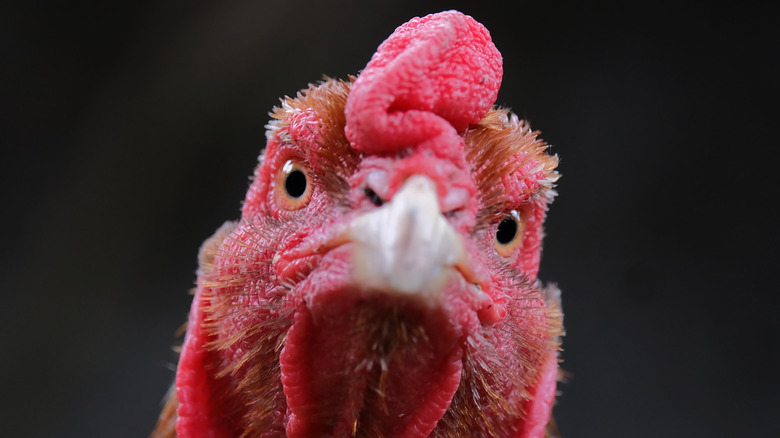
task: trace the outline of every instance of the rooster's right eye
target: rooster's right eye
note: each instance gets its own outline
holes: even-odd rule
[[[275,192],[277,200],[282,207],[287,210],[297,210],[306,206],[311,198],[311,185],[306,169],[301,163],[296,160],[288,160],[279,171],[275,184]]]
[[[525,229],[525,224],[522,218],[515,210],[503,218],[501,222],[497,225],[494,240],[494,247],[501,256],[506,257],[510,256],[521,246]]]

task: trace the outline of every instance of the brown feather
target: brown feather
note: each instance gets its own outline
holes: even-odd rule
[[[532,131],[526,121],[519,119],[507,109],[498,108],[489,112],[478,125],[472,125],[465,133],[466,152],[473,169],[473,175],[481,197],[481,209],[478,215],[478,226],[486,226],[494,222],[509,209],[517,207],[513,205],[506,205],[502,180],[505,176],[517,173],[531,161],[542,170],[545,176],[537,190],[521,194],[528,197],[543,196],[549,203],[554,195],[552,184],[559,178],[555,169],[558,163],[558,156],[547,154],[548,144],[538,137],[540,131]]]
[[[177,437],[175,428],[177,416],[178,402],[175,389],[172,385],[167,400],[159,417],[155,428],[149,438],[173,438]]]
[[[349,91],[356,77],[350,76],[348,81],[325,78],[320,84],[310,84],[308,89],[300,91],[295,98],[285,97],[281,106],[275,108],[270,114],[273,120],[268,126],[267,136],[279,135],[281,142],[294,143],[288,132],[293,116],[302,112],[310,111],[316,114],[318,121],[317,132],[312,132],[316,144],[296,146],[308,146],[305,151],[310,157],[309,164],[314,166],[314,177],[318,179],[325,191],[334,196],[343,195],[349,188],[346,180],[356,169],[362,156],[359,152],[352,148],[345,135],[344,128],[346,123],[344,109]]]

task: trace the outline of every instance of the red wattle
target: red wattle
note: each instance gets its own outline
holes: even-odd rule
[[[355,291],[339,291],[325,298],[328,302],[322,311],[311,312],[304,303],[296,312],[280,357],[283,386],[288,408],[287,436],[298,438],[351,435],[354,427],[368,428],[377,427],[388,436],[419,438],[428,436],[448,409],[460,382],[463,353],[455,337],[445,329],[426,339],[406,344],[402,341],[389,351],[379,352],[376,346],[396,342],[399,338],[376,337],[377,332],[372,324],[383,313],[377,313],[350,297]],[[411,324],[426,323],[426,333],[434,334],[432,328],[446,326],[446,315],[409,311],[402,316]]]
[[[229,430],[218,423],[220,416],[213,413],[219,409],[214,404],[220,402],[212,395],[213,385],[205,368],[208,352],[205,345],[207,336],[203,329],[202,291],[199,287],[192,303],[187,332],[177,370],[175,386],[179,403],[177,414],[176,431],[179,438],[197,437],[220,438],[228,438],[232,435]]]
[[[532,391],[532,398],[526,407],[527,411],[522,430],[517,438],[541,438],[545,436],[546,426],[550,418],[554,402],[557,385],[558,363],[558,356],[557,351],[551,351],[540,371],[540,379],[536,386]]]

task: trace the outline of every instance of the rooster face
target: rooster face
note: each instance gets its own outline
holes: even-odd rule
[[[224,225],[201,249],[198,285],[177,378],[179,436],[201,436],[206,430],[217,436],[542,436],[554,396],[561,317],[556,290],[541,288],[537,280],[543,219],[552,196],[557,160],[528,126],[506,110],[491,109],[500,81],[500,56],[482,26],[460,13],[449,12],[411,20],[384,43],[357,81],[328,80],[283,101],[268,127],[268,144],[245,200],[240,221]],[[466,62],[456,78],[439,71]],[[464,50],[477,50],[477,62],[464,61]]]

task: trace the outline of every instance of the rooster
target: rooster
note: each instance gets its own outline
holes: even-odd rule
[[[547,437],[555,427],[550,419],[556,391],[559,345],[563,330],[558,290],[537,281],[544,215],[555,194],[557,159],[529,125],[505,109],[494,108],[502,74],[502,59],[485,28],[469,16],[451,10],[414,19],[399,27],[379,48],[361,74],[346,81],[327,79],[285,100],[271,113],[266,145],[237,222],[226,222],[200,249],[197,283],[174,385],[152,437]]]

